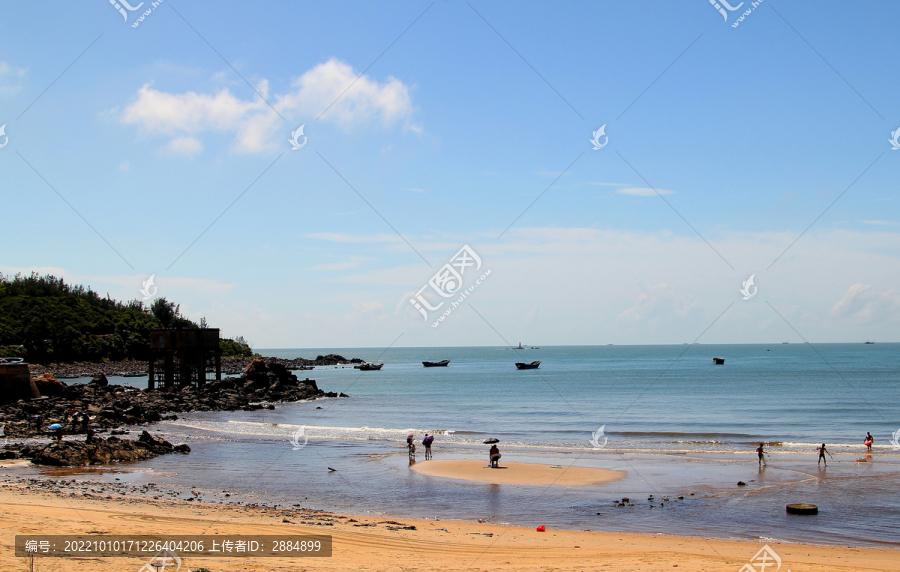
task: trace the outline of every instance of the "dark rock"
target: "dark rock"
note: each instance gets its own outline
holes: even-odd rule
[[[173,452],[179,453],[186,454],[191,452],[191,448],[186,444],[179,444],[174,447]]]
[[[284,360],[276,358],[260,358],[249,360],[243,358],[246,365],[243,375],[209,382],[201,387],[165,388],[150,390],[139,390],[130,386],[110,385],[102,373],[95,370],[96,376],[90,383],[53,386],[52,381],[46,382],[64,394],[32,402],[26,401],[0,406],[0,424],[4,424],[6,436],[13,438],[43,435],[48,423],[59,422],[64,424],[66,435],[83,434],[90,428],[94,432],[117,431],[124,424],[136,425],[164,420],[177,420],[176,412],[195,411],[252,411],[264,408],[272,410],[277,402],[292,402],[329,396],[338,397],[334,392],[326,393],[318,388],[315,379],[298,379],[291,369],[316,363],[309,360]],[[64,415],[73,408],[88,415],[87,423],[67,424]],[[320,356],[322,363],[350,363],[342,357],[332,354],[328,356]],[[91,371],[86,364],[69,364],[64,367],[77,371]],[[143,366],[130,363],[122,368],[134,372]],[[42,416],[43,427],[39,427],[36,416]]]
[[[747,483],[746,483],[742,481],[738,481],[737,486],[747,486]]]
[[[120,461],[144,460],[175,451],[175,447],[167,441],[151,435],[144,431],[137,441],[122,439],[112,436],[105,440],[97,438],[88,443],[80,441],[69,441],[57,442],[35,449],[32,456],[32,463],[41,465],[62,466],[83,466],[97,464],[107,464]]]

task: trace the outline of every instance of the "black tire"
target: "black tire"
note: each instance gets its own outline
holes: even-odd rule
[[[814,515],[818,514],[818,506],[813,504],[799,503],[795,504],[790,504],[786,505],[786,511],[788,514],[805,515]]]

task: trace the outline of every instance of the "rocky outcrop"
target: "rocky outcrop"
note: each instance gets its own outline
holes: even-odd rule
[[[97,363],[84,362],[70,363],[30,364],[30,369],[33,375],[52,373],[56,378],[89,377],[96,376],[100,374],[117,375],[127,373],[142,373],[146,375],[148,371],[148,362],[135,360]],[[223,357],[221,361],[222,371],[241,371],[250,363],[256,359],[261,359],[268,364],[276,363],[292,370],[317,366],[353,365],[365,362],[359,358],[349,359],[337,354],[329,354],[324,356],[320,355],[313,359],[298,358],[290,359],[267,357]]]
[[[143,460],[174,452],[189,452],[190,448],[186,445],[174,446],[166,440],[151,435],[144,430],[137,441],[120,439],[114,436],[104,439],[94,439],[90,442],[80,441],[69,441],[57,442],[38,448],[20,451],[20,456],[30,456],[33,464],[56,466],[82,466],[98,464],[107,464],[115,462]]]
[[[76,384],[69,386],[48,376],[53,382],[46,381],[57,395],[36,401],[20,401],[0,407],[0,425],[5,425],[5,435],[12,438],[43,434],[36,423],[40,421],[45,427],[53,423],[62,423],[66,434],[85,433],[85,425],[66,421],[72,411],[89,414],[89,426],[95,430],[113,429],[128,424],[150,423],[173,417],[175,412],[208,411],[256,410],[264,407],[273,408],[272,402],[287,402],[326,397],[339,397],[337,393],[321,391],[314,380],[300,379],[281,364],[258,358],[248,364],[241,376],[210,382],[198,388],[192,387],[149,390],[138,390],[132,387],[108,384],[106,377],[101,374],[88,384]]]
[[[32,378],[41,395],[44,396],[59,396],[65,394],[67,388],[66,384],[59,381],[50,373],[44,373],[43,375]]]

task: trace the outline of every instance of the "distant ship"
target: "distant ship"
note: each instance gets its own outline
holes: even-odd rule
[[[869,345],[876,343],[871,341],[867,341],[865,342],[864,343],[864,344]]]
[[[782,342],[782,345],[787,345],[790,343],[788,342]]]
[[[364,363],[353,367],[354,369],[358,369],[362,371],[368,371],[381,370],[384,365],[383,363],[379,364],[369,363]]]

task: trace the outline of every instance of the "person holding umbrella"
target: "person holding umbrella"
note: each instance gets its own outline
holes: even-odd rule
[[[53,430],[57,431],[55,436],[58,442],[61,442],[63,438],[63,428],[62,424],[54,423],[47,428],[52,431]]]

